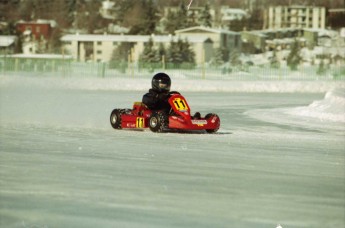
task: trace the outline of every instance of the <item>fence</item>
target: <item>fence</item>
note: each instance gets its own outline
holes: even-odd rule
[[[61,58],[57,59],[17,58],[4,56],[0,58],[0,75],[46,76],[69,77],[108,77],[151,78],[153,73],[161,71],[166,72],[174,77],[190,79],[201,79],[242,80],[345,80],[345,67],[342,65],[335,65],[327,66],[322,69],[318,66],[299,66],[297,71],[290,70],[287,66],[282,64],[279,68],[272,68],[269,64],[264,64],[259,66],[253,65],[249,65],[233,66],[226,64],[217,67],[205,65],[192,67],[188,66],[166,65],[159,64],[153,65],[145,65],[133,63],[127,63],[119,64],[115,67],[105,63],[94,63],[76,62],[71,59],[65,59]]]

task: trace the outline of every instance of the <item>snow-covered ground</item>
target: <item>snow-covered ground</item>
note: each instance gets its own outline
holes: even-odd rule
[[[124,79],[8,77],[0,76],[0,227],[209,227],[277,227],[279,223],[283,227],[345,227],[345,107],[344,82],[322,81],[269,81],[223,81],[191,80],[175,77],[171,89],[183,92],[193,111],[199,111],[203,114],[214,112],[221,117],[221,127],[218,134],[184,134],[170,133],[158,134],[147,131],[112,130],[109,123],[109,116],[112,108],[128,108],[144,94],[150,85],[150,81],[146,79]]]

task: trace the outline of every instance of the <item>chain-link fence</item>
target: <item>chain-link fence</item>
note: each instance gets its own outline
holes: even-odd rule
[[[107,63],[99,62],[100,63],[89,62],[76,62],[71,59],[57,58],[17,58],[4,56],[0,58],[0,75],[19,75],[28,76],[33,75],[38,76],[77,77],[104,77],[146,78],[151,78],[154,73],[162,71],[166,72],[174,77],[190,79],[201,79],[240,80],[345,80],[345,66],[340,64],[326,65],[321,68],[319,65],[313,65],[306,66],[300,65],[297,70],[292,70],[287,66],[282,64],[278,67],[273,67],[269,64],[257,65],[251,64],[232,66],[228,63],[221,66],[210,66],[206,64],[199,66],[192,66],[168,64],[149,64],[127,63],[119,64],[115,67]]]

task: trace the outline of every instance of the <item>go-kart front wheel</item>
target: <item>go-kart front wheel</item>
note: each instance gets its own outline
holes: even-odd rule
[[[122,114],[120,109],[114,109],[111,113],[110,117],[110,121],[111,125],[114,129],[119,129],[123,128],[121,126],[121,114]]]
[[[163,112],[156,112],[151,115],[149,119],[149,127],[152,132],[163,132],[168,126],[168,115]]]
[[[212,133],[210,134],[215,133],[219,130],[219,125],[217,128],[211,129],[206,129],[207,134],[208,133]],[[218,115],[213,113],[210,113],[206,115],[205,118],[206,119],[208,119],[214,116],[216,116],[219,120],[219,116]]]

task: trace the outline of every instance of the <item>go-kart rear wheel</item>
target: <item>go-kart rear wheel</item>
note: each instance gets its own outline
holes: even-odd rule
[[[110,117],[110,121],[111,125],[114,129],[119,129],[123,128],[121,126],[121,115],[122,113],[120,109],[114,109],[111,113]]]
[[[207,134],[208,133],[212,133],[210,134],[215,133],[219,130],[219,125],[217,128],[213,129],[206,129]],[[214,116],[216,116],[219,120],[219,116],[218,115],[213,113],[210,113],[206,115],[205,118],[206,119],[208,119]]]
[[[163,132],[168,126],[168,115],[163,112],[156,112],[152,114],[149,119],[149,127],[152,132]]]

